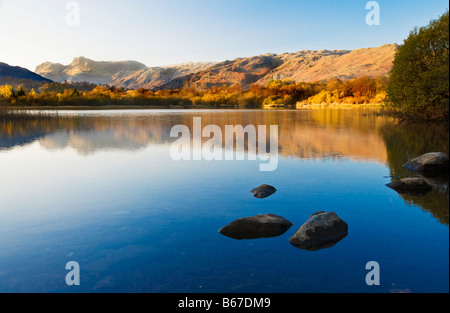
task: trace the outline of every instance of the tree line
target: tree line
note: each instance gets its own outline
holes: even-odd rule
[[[266,86],[254,85],[245,90],[239,85],[212,87],[206,90],[193,88],[154,91],[142,88],[135,90],[105,85],[98,86],[90,83],[84,82],[71,83],[67,82],[46,84],[37,89],[27,89],[23,86],[0,85],[0,105],[7,106],[71,106],[134,105],[161,106],[198,106],[217,107],[226,106],[260,108],[266,106],[294,105],[298,103],[309,104],[359,104],[380,103],[385,100],[388,81],[387,77],[362,77],[362,78],[343,81],[335,79],[328,82],[298,83],[292,80],[272,80]]]

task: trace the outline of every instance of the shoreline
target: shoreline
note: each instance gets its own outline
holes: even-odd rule
[[[90,110],[94,111],[111,110],[187,110],[256,110],[263,110],[267,111],[274,110],[297,110],[320,109],[380,109],[383,104],[339,104],[335,103],[331,104],[299,104],[293,105],[288,105],[282,106],[278,105],[274,106],[266,106],[255,108],[228,105],[220,106],[194,106],[190,107],[178,105],[176,106],[149,106],[145,105],[129,106],[114,105],[94,106],[96,105],[88,106],[0,106],[0,110],[29,111],[51,110],[55,111],[74,110]]]

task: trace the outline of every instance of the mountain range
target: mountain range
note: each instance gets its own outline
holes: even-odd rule
[[[43,76],[58,82],[68,81],[75,82],[86,81],[97,84],[107,84],[112,86],[121,87],[132,89],[144,88],[149,89],[154,89],[171,81],[176,78],[180,77],[209,68],[216,63],[190,63],[158,67],[147,67],[143,64],[135,61],[103,62],[96,61],[83,57],[79,57],[74,59],[72,63],[66,66],[58,63],[45,62],[36,68],[36,73]]]
[[[398,45],[391,44],[379,47],[353,50],[342,50],[302,51],[294,53],[277,54],[268,54],[246,58],[241,58],[216,64],[208,69],[177,78],[166,84],[161,86],[160,89],[173,89],[187,87],[208,88],[215,86],[241,84],[243,88],[247,88],[252,84],[265,85],[270,81],[288,79],[300,82],[328,81],[335,78],[345,80],[367,76],[371,77],[388,75],[392,68]]]
[[[244,89],[253,84],[265,85],[272,80],[278,80],[288,79],[300,82],[328,81],[337,78],[343,80],[358,78],[365,76],[371,77],[388,75],[393,66],[393,62],[398,48],[397,44],[389,44],[378,47],[349,50],[327,50],[315,51],[305,50],[293,53],[275,54],[269,54],[235,59],[217,63],[212,62],[190,63],[157,67],[148,67],[144,64],[134,61],[96,61],[83,57],[76,57],[71,64],[65,65],[58,63],[45,62],[37,67],[34,73],[22,68],[9,66],[0,62],[0,78],[8,76],[15,78],[30,79],[39,82],[62,81],[77,82],[85,81],[97,84],[107,84],[113,86],[134,89],[142,88],[156,90],[189,87],[204,89],[216,86],[240,84]]]

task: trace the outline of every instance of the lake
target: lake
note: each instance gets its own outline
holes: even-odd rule
[[[449,131],[445,126],[400,123],[367,109],[319,109],[315,110],[196,110],[47,111],[53,118],[17,119],[0,126],[0,292],[138,292],[161,293],[330,293],[449,292],[449,218],[448,181],[431,181],[434,190],[423,196],[401,195],[385,186],[394,179],[416,176],[401,166],[411,159],[427,152],[449,152]],[[259,160],[175,161],[171,156],[171,147],[175,141],[170,135],[173,125],[185,125],[192,129],[194,117],[201,117],[203,125],[214,124],[225,130],[225,125],[278,125],[278,165],[275,171],[260,171]],[[349,225],[348,235],[334,246],[314,251],[302,250],[290,244],[289,238],[317,211],[333,211]],[[294,225],[281,236],[248,240],[238,240],[222,235],[218,230],[235,220],[261,214],[275,214],[288,220]],[[376,261],[380,266],[380,286],[366,285],[366,263]],[[80,286],[67,286],[66,263],[76,261],[80,267]],[[249,191],[263,184],[273,185],[278,191],[266,199],[256,199]]]

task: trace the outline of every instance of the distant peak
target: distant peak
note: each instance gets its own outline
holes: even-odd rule
[[[94,61],[83,56],[79,56],[81,57],[75,57],[72,62],[72,64],[74,63],[89,62],[94,62]]]

